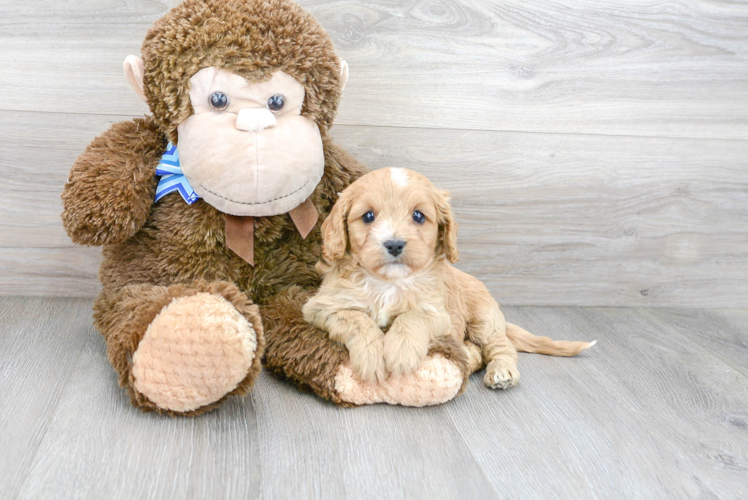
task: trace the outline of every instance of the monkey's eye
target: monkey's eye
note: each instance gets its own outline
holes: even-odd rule
[[[375,215],[373,211],[367,211],[362,217],[363,222],[367,224],[372,223],[375,219]]]
[[[214,109],[219,111],[224,110],[228,107],[229,103],[228,97],[222,92],[215,92],[209,96],[209,100],[210,106]]]
[[[423,213],[416,209],[413,213],[413,220],[417,223],[422,225],[425,221],[425,217]]]
[[[285,103],[285,99],[283,95],[278,94],[273,96],[268,99],[267,104],[268,109],[275,112],[279,111],[283,108]]]

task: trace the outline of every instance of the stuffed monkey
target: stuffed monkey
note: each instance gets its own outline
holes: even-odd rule
[[[125,74],[134,91],[149,105],[152,115],[116,124],[95,140],[75,162],[62,195],[64,227],[74,243],[103,246],[103,262],[99,274],[103,289],[94,304],[94,324],[106,339],[108,358],[135,407],[170,414],[196,415],[217,407],[227,396],[247,394],[260,372],[262,358],[270,372],[336,403],[346,405],[382,402],[416,405],[436,404],[450,399],[460,391],[468,371],[464,346],[447,343],[435,346],[421,368],[408,376],[369,386],[352,375],[346,349],[303,321],[301,307],[321,282],[314,266],[321,256],[320,223],[327,216],[339,192],[365,172],[365,168],[331,141],[329,132],[348,76],[348,66],[336,56],[330,39],[312,16],[288,0],[187,0],[151,26],[142,45],[142,57],[130,56],[124,61]]]

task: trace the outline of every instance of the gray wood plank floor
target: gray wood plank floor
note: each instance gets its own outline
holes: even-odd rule
[[[535,332],[559,338],[599,339],[597,347],[574,359],[520,354],[521,383],[508,392],[489,392],[475,375],[467,392],[445,405],[420,410],[382,405],[343,410],[263,374],[249,397],[232,399],[218,411],[195,419],[171,418],[141,413],[130,406],[106,360],[104,341],[91,326],[89,299],[0,298],[0,498],[560,498],[746,498],[748,486],[748,312],[662,309],[504,307],[505,316]]]

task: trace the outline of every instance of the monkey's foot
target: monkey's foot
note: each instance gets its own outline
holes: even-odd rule
[[[228,301],[219,295],[208,293],[200,293],[175,299],[158,314],[149,326],[132,357],[132,378],[134,387],[161,409],[177,412],[189,412],[216,402],[234,390],[247,376],[257,352],[257,334],[250,322]]]
[[[493,389],[507,389],[516,385],[520,379],[520,375],[515,363],[505,362],[501,360],[494,359],[487,364],[484,380],[486,386]]]
[[[349,364],[341,365],[335,378],[335,389],[342,400],[346,402],[358,405],[380,403],[396,404],[419,407],[440,404],[450,400],[458,394],[463,384],[463,372],[457,364],[438,353],[425,358],[415,371],[398,377],[390,377],[383,382],[377,383],[364,382],[354,374]]]

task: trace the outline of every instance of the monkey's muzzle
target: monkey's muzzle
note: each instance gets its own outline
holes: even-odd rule
[[[315,123],[301,115],[275,116],[269,110],[262,108],[241,109],[238,113],[203,113],[192,116],[178,126],[179,138],[178,149],[183,172],[197,194],[221,212],[238,216],[270,216],[289,212],[303,203],[314,191],[324,172],[324,152],[320,131]]]

